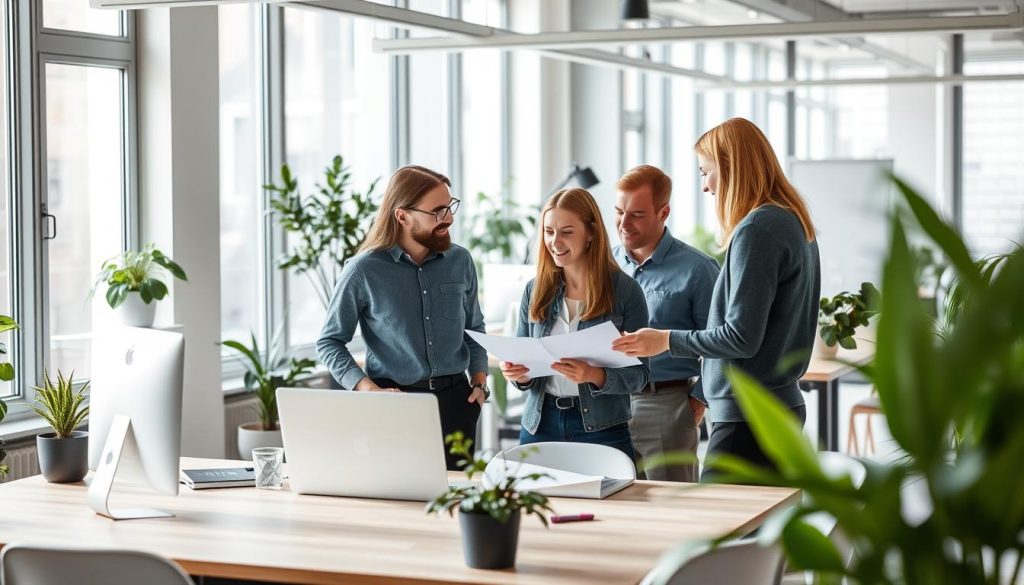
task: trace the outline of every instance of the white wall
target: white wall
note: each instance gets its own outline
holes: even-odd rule
[[[187,271],[189,283],[173,282],[168,302],[161,303],[157,322],[182,324],[186,338],[182,440],[182,456],[217,457],[224,456],[224,412],[219,351],[215,345],[220,335],[219,172],[219,91],[217,6],[181,8],[150,8],[138,12],[140,179],[140,233],[143,242],[154,242]]]

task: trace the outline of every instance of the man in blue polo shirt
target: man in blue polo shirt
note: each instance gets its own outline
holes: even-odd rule
[[[659,329],[705,329],[707,322],[713,288],[719,273],[717,261],[672,236],[665,224],[670,212],[671,179],[660,170],[650,165],[641,165],[627,172],[618,182],[618,197],[615,209],[616,228],[622,244],[613,248],[614,257],[623,270],[634,277],[644,290],[650,313],[651,327]],[[705,406],[689,395],[695,384],[699,383],[700,365],[698,359],[675,359],[666,352],[651,358],[651,382],[638,394],[632,394],[633,416],[629,425],[634,446],[643,459],[662,453],[684,452],[695,453],[699,442],[699,424]],[[654,480],[696,482],[698,466],[694,464],[663,466],[647,470],[647,478]]]
[[[490,393],[486,390],[487,352],[465,334],[465,330],[486,331],[477,296],[477,275],[469,251],[451,243],[449,230],[460,201],[451,197],[449,179],[424,167],[406,166],[393,175],[382,200],[380,210],[359,254],[346,263],[337,283],[317,347],[319,357],[342,387],[355,391],[430,392],[438,398],[443,435],[461,430],[467,438],[474,439],[481,406]],[[365,372],[357,363],[348,347],[358,325],[367,349]],[[456,470],[457,458],[446,453],[447,468]]]

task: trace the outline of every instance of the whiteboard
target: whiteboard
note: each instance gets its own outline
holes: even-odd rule
[[[889,214],[893,200],[893,188],[887,176],[894,166],[892,160],[794,160],[790,161],[790,180],[808,204],[812,220],[816,228],[821,262],[821,296],[832,296],[842,291],[859,291],[861,282],[869,281],[880,287],[882,264],[889,246]]]

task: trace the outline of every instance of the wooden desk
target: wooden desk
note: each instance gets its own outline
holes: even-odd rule
[[[159,507],[175,512],[177,518],[113,521],[96,515],[86,506],[86,485],[47,484],[40,475],[0,485],[0,542],[133,548],[173,558],[191,574],[290,583],[475,583],[558,584],[637,583],[662,553],[684,540],[752,530],[773,510],[798,502],[799,491],[780,488],[705,485],[681,489],[679,484],[643,481],[605,500],[554,499],[557,513],[595,512],[597,521],[557,525],[545,530],[535,517],[523,518],[517,567],[507,571],[471,570],[464,565],[457,519],[424,515],[424,503],[295,495],[291,492],[238,488],[192,491],[184,487],[177,498],[161,496],[136,488],[120,486],[114,504]],[[238,461],[182,459],[184,468],[238,466]]]
[[[818,430],[819,440],[825,450],[832,451],[839,451],[838,428],[839,423],[838,406],[838,393],[840,378],[857,370],[854,366],[861,366],[871,362],[875,355],[875,345],[872,340],[858,339],[858,348],[853,350],[840,349],[835,359],[828,359],[812,356],[806,374],[801,378],[800,385],[804,391],[818,391]]]

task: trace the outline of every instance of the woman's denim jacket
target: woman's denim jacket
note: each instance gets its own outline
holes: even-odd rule
[[[579,407],[586,432],[598,431],[630,421],[631,415],[630,394],[640,392],[649,382],[650,371],[648,358],[641,358],[642,364],[620,368],[606,368],[606,382],[601,389],[590,383],[579,384]],[[634,279],[619,270],[612,273],[614,298],[614,307],[611,313],[593,319],[579,322],[579,331],[610,320],[621,331],[632,332],[649,325],[648,310],[643,290]],[[539,338],[549,335],[564,299],[564,284],[559,290],[549,308],[547,318],[542,322],[530,322],[529,309],[535,281],[531,280],[526,286],[521,302],[517,336]],[[531,434],[535,434],[541,421],[545,389],[549,377],[540,377],[516,386],[528,393],[521,424]]]

